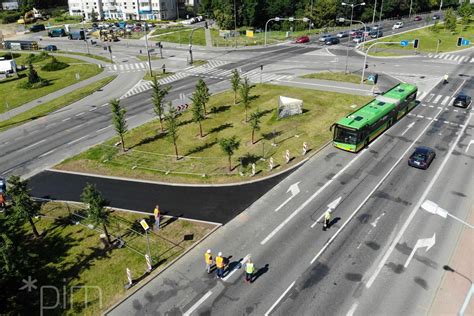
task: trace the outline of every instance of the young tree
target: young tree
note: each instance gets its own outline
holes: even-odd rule
[[[32,218],[37,215],[40,209],[38,203],[32,200],[29,191],[27,187],[28,182],[26,180],[22,180],[17,176],[13,176],[9,178],[10,186],[6,194],[10,196],[12,202],[12,206],[10,209],[9,219],[14,223],[18,225],[21,225],[28,221],[36,238],[40,237]]]
[[[247,77],[245,77],[240,87],[240,96],[242,100],[243,106],[244,104],[245,114],[245,122],[248,122],[247,111],[250,105],[251,98],[250,93],[250,91],[254,86],[250,84]]]
[[[118,99],[114,99],[110,101],[110,106],[112,114],[112,118],[115,130],[121,139],[122,149],[125,152],[124,135],[128,130],[127,124],[125,119],[126,109],[121,107],[120,105],[120,101]]]
[[[240,75],[237,69],[234,69],[232,72],[231,81],[232,89],[234,93],[234,105],[236,105],[237,92],[238,92],[241,80]]]
[[[233,136],[230,138],[224,138],[219,141],[219,144],[223,152],[228,155],[229,171],[233,171],[232,170],[231,158],[235,151],[236,150],[238,149],[240,145],[240,141],[235,137],[237,136]]]
[[[465,25],[469,24],[470,18],[472,14],[472,10],[473,10],[469,0],[465,0],[461,5],[459,9],[458,10],[458,14],[461,16],[463,24]]]
[[[81,199],[83,203],[87,204],[88,210],[87,208],[88,217],[90,218],[94,225],[102,225],[102,227],[106,236],[108,243],[111,244],[111,239],[106,226],[109,222],[109,212],[104,209],[107,203],[100,193],[93,184],[87,183],[81,195]]]
[[[258,110],[250,114],[250,124],[252,128],[252,138],[251,136],[252,144],[256,143],[254,141],[254,135],[255,131],[260,129],[260,120],[261,114]]]
[[[90,15],[91,22],[97,22],[98,20],[98,15],[93,8]]]
[[[175,155],[177,160],[179,159],[177,144],[178,134],[179,122],[177,116],[178,118],[178,113],[171,106],[171,101],[169,104],[170,111],[166,114],[165,118],[166,122],[167,134],[168,139],[173,143],[175,151]]]
[[[198,122],[199,124],[200,133],[200,137],[203,137],[201,121],[205,119],[205,116],[203,108],[203,99],[200,93],[199,89],[196,88],[191,98],[191,99],[193,103],[192,109],[193,119],[194,122]]]
[[[199,79],[196,85],[196,96],[198,96],[200,100],[201,106],[203,107],[204,115],[206,115],[207,114],[206,105],[209,100],[210,96],[209,90],[205,82],[201,79]]]
[[[446,12],[444,22],[445,22],[445,26],[449,31],[454,32],[456,31],[456,17],[452,8],[449,8]]]
[[[161,131],[164,132],[163,121],[163,115],[164,113],[163,104],[165,96],[167,95],[170,89],[170,87],[162,88],[155,74],[152,78],[152,85],[151,83],[152,91],[152,100],[153,108],[154,112],[159,119],[160,123]]]
[[[31,85],[41,82],[42,79],[41,78],[36,71],[31,61],[29,61],[28,64],[28,83]]]

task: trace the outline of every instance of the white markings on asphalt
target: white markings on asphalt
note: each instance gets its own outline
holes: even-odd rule
[[[101,107],[104,107],[108,105],[108,103],[104,104],[102,104]]]
[[[272,311],[278,304],[283,298],[291,289],[294,286],[295,282],[294,280],[290,285],[284,292],[270,308],[270,309],[263,315],[268,316]]]
[[[192,314],[199,306],[201,304],[209,297],[212,295],[212,291],[209,291],[198,301],[187,311],[182,315],[187,316],[188,316]]]
[[[76,116],[80,116],[86,113],[84,112],[82,112],[75,115]]]
[[[291,196],[286,199],[282,204],[275,209],[275,212],[277,212],[293,198],[298,194],[300,193],[300,190],[298,186],[299,182],[292,184],[287,191],[287,193],[291,191]]]
[[[354,313],[358,305],[358,302],[355,302],[351,307],[347,313],[346,316],[352,316]]]
[[[62,120],[63,122],[67,121],[71,119],[70,117],[67,118]]]
[[[436,97],[432,102],[432,103],[437,104],[440,99],[442,96],[443,95],[437,95]]]
[[[53,149],[39,156],[38,158],[41,158],[50,154],[56,150],[57,149]]]
[[[80,141],[81,140],[89,136],[90,135],[87,135],[83,136],[75,140],[68,142],[67,145],[70,145]]]
[[[111,126],[107,126],[103,128],[102,128],[96,131],[99,132],[100,132],[104,130],[109,128]]]
[[[424,118],[424,116],[420,115],[416,115],[416,117],[420,118]]]
[[[94,111],[98,108],[93,107],[95,108],[92,108],[88,111],[90,112]]]
[[[409,124],[405,130],[401,135],[402,136],[406,134],[407,131],[408,133],[408,130],[412,128],[415,124],[415,122],[413,122]]]
[[[371,227],[372,226],[375,228],[380,218],[384,216],[386,214],[384,213],[383,213],[377,217],[374,222],[371,223]]]
[[[461,131],[454,142],[451,147],[436,173],[426,188],[424,192],[407,219],[398,234],[392,242],[389,248],[378,265],[376,270],[366,284],[366,288],[370,288],[373,283],[383,267],[385,266],[386,262],[408,227],[422,203],[426,198],[429,192],[443,170],[448,160],[465,129],[472,117],[472,114],[470,114],[466,124],[463,127]]]
[[[472,143],[473,144],[474,144],[474,140],[470,140],[470,141],[465,150],[465,153],[467,153]]]
[[[428,92],[423,92],[419,98],[417,99],[420,101],[421,101],[426,97],[427,93]]]
[[[46,139],[42,139],[44,140],[41,140],[28,146],[24,147],[18,150],[24,150],[29,149],[38,145],[46,141]]]
[[[237,266],[231,271],[221,280],[226,281],[230,278],[230,276],[233,274],[240,269]],[[243,265],[249,260],[250,256],[250,254],[247,254],[242,260],[240,263],[241,266],[245,266]]]
[[[436,241],[436,235],[435,232],[431,238],[419,239],[417,241],[412,251],[405,264],[404,263],[404,268],[407,268],[413,257],[415,253],[418,248],[425,248],[426,246],[426,251],[424,252],[428,252],[430,248],[434,246]]]
[[[430,102],[431,100],[435,95],[436,94],[430,94],[427,100],[427,102]]]
[[[446,96],[442,102],[441,101],[441,105],[446,105],[450,98],[449,96]]]

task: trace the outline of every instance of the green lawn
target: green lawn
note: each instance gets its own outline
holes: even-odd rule
[[[176,43],[187,45],[189,44],[189,39],[192,29],[190,28],[179,28],[179,30],[171,31],[173,33],[166,34],[156,37],[151,38],[151,40],[156,41],[160,41]],[[199,45],[204,46],[206,45],[204,29],[197,29],[193,34],[193,39],[192,41],[193,45]],[[156,31],[162,31],[161,30]]]
[[[358,75],[352,74],[350,73],[346,74],[342,72],[331,72],[327,71],[329,72],[323,72],[307,74],[302,76],[302,78],[311,79],[316,79],[327,80],[344,82],[355,83],[360,83],[361,77]]]
[[[28,255],[33,256],[35,264],[29,271],[33,279],[38,279],[38,285],[56,286],[63,293],[66,288],[67,307],[60,306],[53,311],[47,313],[69,315],[98,315],[114,303],[123,297],[126,292],[124,286],[127,282],[126,268],[130,269],[135,280],[143,276],[146,268],[146,238],[138,220],[151,218],[147,215],[113,211],[108,230],[115,240],[119,235],[125,242],[125,247],[105,250],[100,241],[101,226],[91,228],[85,214],[78,205],[54,203],[48,203],[42,206],[42,216],[34,220],[40,234],[44,236],[39,240],[34,239],[29,225],[25,225],[17,231],[23,235],[23,244],[28,250]],[[162,229],[157,233],[149,233],[151,256],[157,272],[208,233],[214,226],[207,224],[162,218]],[[39,310],[38,301],[38,291],[29,294],[18,292],[17,288],[11,289],[11,295],[19,300],[18,304],[23,311],[15,310],[15,314],[31,314],[31,310]],[[45,303],[55,299],[54,292],[45,290]],[[89,286],[87,293],[88,301],[85,305],[85,288],[77,288],[73,290],[73,286]],[[0,228],[4,225],[4,217],[0,214]],[[101,291],[102,309],[100,306],[99,287]],[[3,288],[4,292],[10,290]]]
[[[139,60],[148,62],[148,56],[147,58],[146,54],[144,55],[138,55],[136,56]],[[150,54],[150,59],[153,60],[157,60],[161,59],[158,55],[154,55]]]
[[[431,27],[424,28],[402,34],[386,37],[379,41],[397,42],[398,43],[402,40],[412,41],[415,39],[419,39],[419,45],[418,52],[425,53],[435,53],[437,47],[438,39],[441,40],[439,47],[438,53],[444,53],[467,48],[465,47],[457,47],[457,41],[458,37],[462,37],[468,39],[472,42],[474,41],[474,20],[471,20],[469,25],[465,26],[458,24],[456,32],[452,33],[451,31],[445,29],[442,23],[438,24],[439,32],[433,32]],[[411,55],[415,52],[412,44],[406,47],[403,47],[398,44],[391,44],[377,46],[371,49],[370,55],[384,56]],[[366,45],[367,48],[370,45]]]
[[[111,63],[111,61],[108,55],[106,56],[102,56],[93,54],[89,54],[80,52],[59,51],[56,53],[65,54],[76,55],[83,56],[96,59],[102,61],[109,63]],[[114,62],[112,61],[112,63],[116,63]]]
[[[126,134],[125,145],[129,150],[125,153],[121,153],[119,148],[114,147],[117,137],[63,162],[56,168],[119,176],[177,182],[215,183],[239,181],[249,178],[252,161],[256,164],[257,177],[269,175],[268,162],[260,160],[273,157],[277,172],[287,167],[283,159],[286,149],[290,150],[293,164],[303,159],[302,150],[303,142],[307,142],[310,149],[315,151],[331,139],[330,125],[341,117],[355,110],[351,106],[355,104],[361,106],[371,98],[360,96],[265,84],[256,86],[252,91],[253,98],[249,113],[258,109],[264,114],[261,118],[261,130],[256,132],[255,145],[251,141],[251,127],[245,122],[243,104],[233,105],[233,92],[226,92],[212,96],[207,108],[209,113],[206,120],[202,122],[204,137],[199,137],[199,126],[191,120],[192,114],[189,110],[180,117],[181,126],[179,130],[178,149],[182,158],[176,161],[173,146],[165,136],[159,132],[159,123],[154,121],[137,128]],[[304,114],[276,120],[276,109],[280,95],[304,100]],[[229,173],[227,158],[222,152],[218,140],[234,135],[240,139],[241,145],[232,157],[233,171]],[[243,179],[240,172],[246,175]]]
[[[112,81],[117,76],[109,76],[82,88],[78,89],[73,92],[64,95],[56,99],[39,105],[30,110],[13,117],[7,120],[0,122],[0,131],[2,131],[25,123],[39,118],[59,109],[75,102],[91,94],[100,89]]]
[[[172,75],[175,74],[172,72],[166,72],[164,75],[163,73],[156,70],[152,72],[157,76],[157,78],[158,80]],[[143,80],[147,80],[151,81],[152,79],[148,71],[145,76],[144,75]]]
[[[186,29],[190,30],[189,29],[191,28],[177,27],[172,27],[168,28],[158,28],[153,31],[151,35],[159,35],[161,34],[174,32],[178,31],[182,31]]]
[[[94,64],[87,63],[83,61],[71,58],[58,56],[57,59],[62,62],[69,63],[71,66],[59,71],[47,72],[40,69],[42,65],[49,62],[49,59],[34,63],[33,64],[40,77],[49,80],[51,84],[47,86],[35,89],[24,89],[19,87],[20,83],[27,81],[26,75],[29,70],[24,70],[19,73],[21,78],[17,80],[12,80],[5,82],[0,82],[0,94],[2,97],[0,100],[0,113],[6,112],[7,108],[12,109],[31,101],[73,84],[96,75],[103,71],[103,69]],[[26,54],[21,54],[21,56],[15,59],[18,65],[26,65]],[[76,74],[78,74],[80,79],[76,80]]]

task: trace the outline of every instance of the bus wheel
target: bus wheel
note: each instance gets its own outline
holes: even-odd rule
[[[370,140],[366,139],[364,144],[364,148],[368,148],[369,141]]]

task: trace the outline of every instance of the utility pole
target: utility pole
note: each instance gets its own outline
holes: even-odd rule
[[[151,60],[149,51],[148,47],[147,32],[147,23],[146,21],[144,25],[145,35],[145,39],[146,53],[147,53],[149,69],[150,75],[151,76],[153,75],[152,72]]]
[[[375,20],[376,10],[377,4],[377,0],[375,0],[373,15],[372,24],[374,24]]]
[[[379,24],[381,24],[382,13],[383,9],[383,0],[381,0],[381,4],[379,18]]]
[[[237,48],[237,39],[236,32],[237,34],[236,29],[236,0],[234,0],[234,32],[235,44],[235,48]]]

